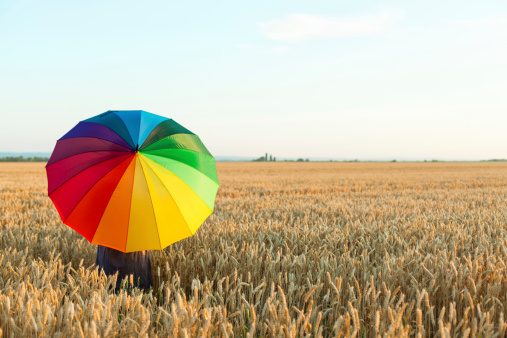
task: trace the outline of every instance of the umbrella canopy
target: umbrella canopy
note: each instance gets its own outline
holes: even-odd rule
[[[84,236],[88,241],[125,252],[160,249],[194,234],[205,219],[213,212],[215,197],[219,186],[214,159],[197,135],[170,119],[143,111],[109,111],[79,123],[58,141],[46,167],[48,182],[48,193],[59,213],[63,222]]]

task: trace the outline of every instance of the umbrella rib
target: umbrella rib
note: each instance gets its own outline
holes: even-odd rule
[[[126,154],[123,154],[116,156],[100,161],[81,170],[70,177],[64,182],[62,183],[49,194],[50,195],[52,194],[62,186],[68,181],[77,175],[86,170],[106,161],[123,156],[127,155]],[[95,152],[86,152],[84,153],[76,154],[68,157],[64,159],[72,158],[71,157],[87,153],[97,153]],[[55,162],[50,165],[45,167],[47,168],[61,161],[60,159],[59,161]],[[113,152],[124,153],[123,151],[115,151]]]
[[[155,211],[155,209],[153,203],[153,198],[152,200],[150,189],[148,184],[147,184],[150,197],[150,200],[152,208],[153,213],[155,220],[159,242],[160,250],[164,249],[162,247],[160,235],[160,232],[158,228],[157,217]],[[143,174],[146,181],[146,174],[144,170],[144,166],[142,164],[141,166],[142,171],[143,169]],[[141,157],[139,157],[140,161],[147,162],[143,160],[145,159],[141,159]],[[157,177],[158,179],[158,176]]]
[[[163,181],[153,169],[151,165],[148,161],[145,161],[148,165],[151,171],[152,171],[162,184],[164,188],[168,193],[171,197],[180,214],[185,222],[187,226],[187,227],[192,235],[194,234],[188,225],[187,220],[181,210],[178,204],[169,190]],[[179,177],[173,174],[176,178],[181,180]],[[182,182],[185,184],[186,184],[183,180]],[[211,212],[213,211],[210,208]]]
[[[155,154],[148,153],[148,151],[144,153],[151,155],[149,156],[155,156],[181,163],[187,166],[201,174],[216,184],[219,185],[219,183],[215,181],[207,175],[197,169],[186,163],[176,159],[159,155]],[[185,149],[185,150],[194,152],[200,154],[204,156],[207,156],[214,160],[216,160],[211,156],[209,156],[198,152],[193,150]],[[175,148],[173,149],[177,149],[179,148]]]
[[[77,204],[72,208],[70,212],[67,216],[63,221],[64,222],[70,217],[72,213],[75,209],[81,202],[86,196],[93,188],[96,184],[100,181],[110,172],[121,164],[130,159],[130,157],[127,157],[126,159],[122,161],[112,168],[105,174],[92,185],[81,198]]]

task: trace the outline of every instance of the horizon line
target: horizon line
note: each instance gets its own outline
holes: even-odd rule
[[[317,156],[313,157],[309,156],[275,156],[276,161],[277,162],[284,161],[296,161],[299,159],[314,161],[327,162],[331,161],[350,162],[358,161],[363,162],[388,162],[392,161],[411,162],[437,161],[450,162],[469,162],[492,161],[507,161],[507,158],[476,158],[470,159],[441,157],[406,157],[400,156],[364,157],[333,157]],[[217,161],[238,162],[250,161],[264,157],[264,156],[229,155],[215,155],[214,157]],[[36,151],[30,152],[26,151],[22,152],[15,152],[11,151],[1,152],[0,150],[0,157],[20,156],[25,157],[25,155],[48,155],[46,157],[50,157],[53,152],[46,152]],[[275,162],[275,161],[265,161],[268,162]]]

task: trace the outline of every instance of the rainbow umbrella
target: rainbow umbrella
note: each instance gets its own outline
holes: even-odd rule
[[[59,213],[63,222],[84,236],[88,241],[125,252],[160,249],[194,234],[201,224],[213,211],[215,198],[219,185],[216,172],[215,160],[197,136],[173,120],[143,111],[109,111],[79,123],[58,141],[46,167],[48,182],[48,193]]]

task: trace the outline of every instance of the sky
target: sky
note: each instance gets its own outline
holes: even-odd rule
[[[198,135],[213,155],[258,157],[267,152],[281,158],[293,157],[359,159],[395,158],[469,160],[507,158],[507,1],[434,0],[422,1],[230,1],[68,1],[0,0],[0,152],[51,152],[57,140],[80,121],[109,110],[142,110],[172,118]]]

